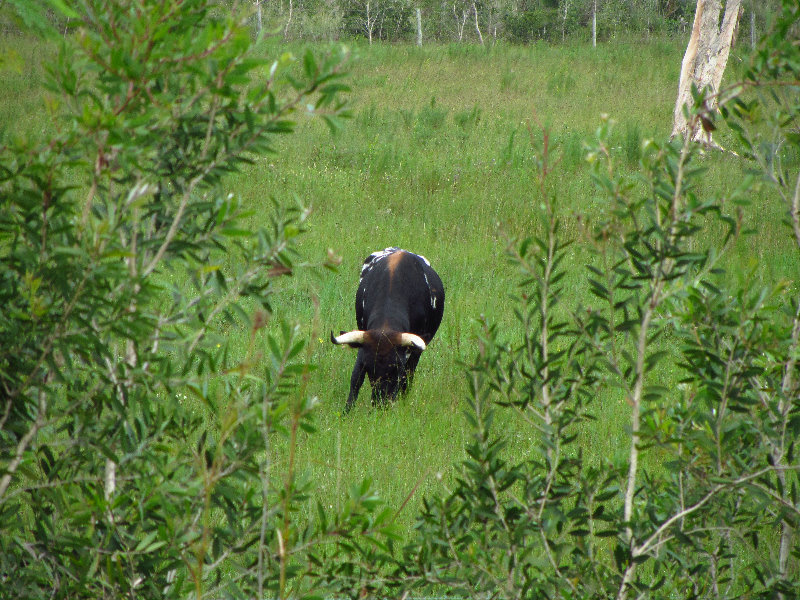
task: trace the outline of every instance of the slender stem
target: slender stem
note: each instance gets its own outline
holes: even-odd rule
[[[651,552],[656,547],[662,543],[659,538],[671,527],[677,522],[700,509],[721,491],[728,489],[735,489],[745,483],[758,485],[758,480],[769,473],[800,470],[800,466],[793,466],[780,469],[770,466],[729,481],[715,485],[699,500],[687,508],[677,512],[667,519],[644,541],[640,544],[632,547],[632,556],[636,558]]]
[[[628,399],[632,407],[631,418],[631,439],[629,455],[629,466],[624,499],[623,519],[625,524],[625,538],[630,548],[632,557],[636,557],[635,551],[636,543],[631,525],[633,514],[633,499],[635,494],[637,481],[642,402],[646,375],[645,364],[649,330],[655,312],[665,297],[665,282],[671,273],[674,266],[674,259],[663,255],[677,240],[683,184],[684,170],[690,154],[690,136],[685,136],[678,162],[670,208],[668,228],[666,238],[657,245],[656,250],[660,256],[660,261],[651,281],[650,293],[640,321],[636,348],[635,379],[634,386]],[[625,570],[617,596],[618,600],[624,600],[627,596],[627,590],[633,579],[637,563],[632,560]]]
[[[14,458],[5,469],[5,473],[0,480],[0,500],[4,496],[10,484],[13,475],[22,461],[28,447],[32,442],[43,425],[47,406],[45,392],[42,388],[39,392],[39,399],[36,418],[32,426],[20,440],[17,445]]]
[[[271,470],[269,412],[269,397],[265,396],[261,402],[262,420],[261,427],[264,457],[261,476],[262,494],[262,510],[259,535],[257,574],[258,598],[265,598],[264,589],[264,583],[266,575],[264,561],[268,549],[266,545],[266,536],[269,514],[269,498]],[[255,335],[255,330],[251,330],[251,349]]]
[[[297,432],[301,417],[299,404],[297,405],[293,415],[290,432],[288,467],[284,486],[283,509],[283,519],[282,530],[278,530],[279,542],[279,589],[278,598],[282,600],[286,598],[287,572],[289,555],[286,550],[286,545],[290,538],[290,505],[292,498],[294,486],[294,472],[297,441]]]
[[[800,302],[798,306],[794,317],[790,345],[787,354],[788,358],[784,366],[784,375],[782,379],[782,396],[779,401],[778,411],[781,417],[781,441],[780,452],[773,455],[777,466],[783,466],[785,459],[785,443],[787,423],[792,402],[783,400],[798,396],[793,380],[793,375],[796,365],[797,350],[800,345]],[[788,574],[789,562],[789,557],[791,550],[793,528],[785,518],[781,520],[781,532],[779,556],[779,572],[782,578],[786,578]],[[779,470],[778,475],[781,482],[782,495],[785,499],[789,492],[786,485],[785,474]],[[800,176],[798,182],[798,192],[795,196],[796,201],[800,192]]]
[[[798,173],[795,189],[790,205],[790,214],[793,231],[797,245],[800,247],[800,173]]]

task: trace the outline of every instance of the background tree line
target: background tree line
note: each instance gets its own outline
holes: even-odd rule
[[[601,40],[623,35],[683,34],[690,28],[696,3],[692,0],[280,0],[276,2],[253,1],[257,13],[260,6],[263,27],[282,27],[287,38],[318,39],[364,38],[388,41],[414,41],[417,35],[416,10],[420,10],[423,39],[428,41],[488,43],[503,40],[515,43],[526,43],[538,41],[558,42],[570,39],[587,40],[593,37],[593,20],[597,39]],[[763,31],[778,4],[773,0],[761,3],[750,1],[745,4],[741,33],[754,43],[758,31]]]
[[[690,28],[696,4],[695,0],[274,0],[249,0],[253,7],[251,19],[254,30],[280,31],[286,39],[335,40],[359,38],[395,42],[417,40],[416,11],[420,11],[423,42],[448,42],[491,43],[501,40],[514,43],[549,42],[596,39],[600,41],[623,35],[641,36],[686,34]],[[743,5],[739,36],[754,47],[758,32],[763,32],[780,5],[776,0],[757,1],[747,0]],[[37,4],[6,0],[0,3],[0,29],[8,32],[36,25]],[[65,31],[71,25],[57,10],[46,9],[46,16]],[[229,5],[231,0],[219,0],[220,5]]]

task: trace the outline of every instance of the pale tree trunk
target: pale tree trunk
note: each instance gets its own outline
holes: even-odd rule
[[[373,38],[373,34],[377,20],[377,15],[371,15],[371,3],[368,1],[366,4],[366,30],[368,35],[369,45],[372,45]]]
[[[422,46],[422,32],[421,13],[421,9],[416,7],[416,14],[417,36],[417,46]]]
[[[293,9],[293,0],[289,0],[289,13],[286,24],[284,30],[284,39],[287,39],[289,27],[292,19]]]
[[[593,0],[592,17],[592,41],[593,47],[596,47],[596,33],[597,11],[597,0]]]
[[[750,39],[751,49],[755,51],[756,45],[756,33],[755,10],[755,0],[751,0],[750,13]]]
[[[474,12],[475,20],[475,26],[481,45],[485,45],[481,31],[479,27],[479,23],[477,7],[475,2],[473,2],[472,7]]]
[[[697,6],[691,35],[682,64],[678,94],[674,112],[674,122],[672,136],[681,135],[690,135],[693,140],[712,145],[711,132],[703,128],[700,120],[687,121],[684,111],[684,106],[692,104],[691,90],[693,83],[699,90],[708,89],[706,108],[712,111],[717,105],[717,96],[734,38],[743,0],[726,0],[724,15],[720,24],[720,15],[722,8],[721,0],[697,0]]]
[[[567,20],[569,4],[569,0],[564,0],[564,5],[562,23],[562,44],[565,40],[566,22]]]
[[[132,214],[133,222],[133,231],[130,241],[126,245],[130,255],[125,259],[132,281],[136,280],[138,276],[137,254],[138,240],[137,228],[139,220],[139,209],[134,209]],[[108,457],[105,464],[104,485],[105,499],[110,502],[116,492],[117,472],[117,464]],[[132,340],[128,340],[125,346],[126,380],[137,367],[139,362],[136,348]],[[117,389],[118,399],[121,405],[126,405],[125,387],[129,384],[125,381],[119,382],[115,376],[113,363],[108,365],[111,378]],[[134,299],[129,307],[130,314],[135,314],[137,307]],[[140,285],[134,284],[134,298],[140,290]]]
[[[458,35],[458,41],[462,42],[465,25],[468,15],[466,11],[462,9],[462,18],[459,23],[459,18],[456,10],[456,6],[457,5],[453,4],[453,11],[456,22],[457,31]]]
[[[256,7],[257,11],[257,34],[260,36],[262,32],[263,23],[262,18],[262,0],[255,0]]]

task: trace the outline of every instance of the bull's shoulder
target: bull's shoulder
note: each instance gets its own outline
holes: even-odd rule
[[[397,252],[403,251],[397,247],[390,247],[379,251],[374,252],[365,259],[361,269],[362,276],[382,260],[391,255]]]
[[[362,277],[367,272],[387,258],[399,253],[407,255],[420,262],[430,268],[431,265],[429,260],[424,256],[396,247],[390,247],[374,252],[367,257],[364,261],[361,270]]]

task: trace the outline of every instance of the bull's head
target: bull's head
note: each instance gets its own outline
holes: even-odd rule
[[[420,336],[411,333],[379,330],[356,331],[343,332],[336,338],[331,332],[331,342],[337,345],[345,345],[359,349],[351,383],[351,394],[348,400],[348,409],[353,405],[365,373],[369,378],[372,388],[372,404],[395,399],[398,394],[405,391],[420,355],[426,348],[426,343]]]

